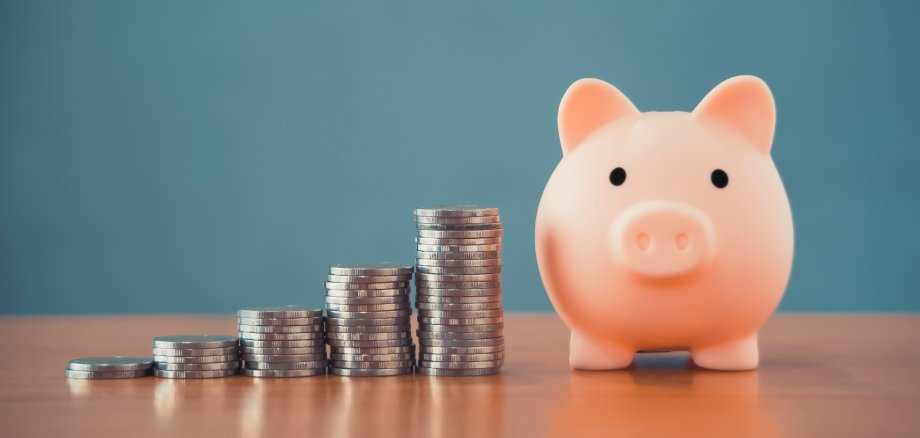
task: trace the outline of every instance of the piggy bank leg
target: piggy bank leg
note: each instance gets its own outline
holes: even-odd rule
[[[703,368],[728,371],[737,370],[749,370],[757,367],[759,359],[758,354],[757,335],[755,334],[740,340],[697,348],[690,348],[691,357],[695,364]]]
[[[635,352],[634,350],[614,344],[599,344],[573,331],[571,335],[570,344],[570,365],[573,369],[592,370],[608,370],[624,368],[629,366],[632,362]]]

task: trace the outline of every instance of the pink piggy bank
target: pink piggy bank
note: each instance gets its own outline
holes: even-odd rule
[[[789,279],[793,255],[793,225],[787,196],[770,154],[775,124],[775,105],[767,84],[754,76],[729,78],[710,92],[692,112],[640,112],[617,88],[595,78],[576,81],[565,94],[559,107],[558,124],[563,156],[546,186],[537,212],[535,240],[541,278],[554,307],[571,330],[569,365],[590,371],[629,367],[636,351],[687,350],[699,367],[722,370],[750,370],[758,365],[757,331],[777,307]]]

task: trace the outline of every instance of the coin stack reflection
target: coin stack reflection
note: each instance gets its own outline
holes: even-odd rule
[[[172,378],[209,378],[224,377],[238,374],[240,366],[240,360],[237,337],[220,335],[178,335],[155,337],[153,341],[153,351],[155,368],[154,372],[157,377]]]
[[[327,313],[326,334],[331,353],[330,373],[345,376],[386,376],[412,374],[415,363],[415,350],[410,327],[411,309],[409,284],[413,271],[412,267],[385,263],[375,263],[362,265],[332,265],[325,284]]]
[[[417,371],[421,374],[441,376],[470,376],[500,373],[504,358],[503,317],[500,282],[502,225],[497,209],[474,206],[438,206],[415,209],[414,214],[418,232],[415,282],[418,317],[419,358]]]
[[[289,305],[262,308],[242,309],[237,312],[242,355],[244,362],[243,374],[252,377],[306,377],[326,374],[327,360],[323,328],[323,310]]]

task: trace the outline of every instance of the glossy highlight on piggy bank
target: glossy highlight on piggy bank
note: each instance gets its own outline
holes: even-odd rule
[[[600,79],[580,79],[567,90],[559,106],[558,125],[563,157],[547,183],[537,212],[535,244],[542,281],[556,310],[571,330],[570,366],[577,369],[602,370],[628,367],[638,351],[687,350],[699,367],[721,370],[754,369],[758,363],[757,332],[779,304],[789,279],[793,255],[793,223],[786,193],[770,154],[775,126],[775,108],[772,94],[764,81],[748,75],[727,79],[706,95],[692,112],[640,112],[621,91]]]

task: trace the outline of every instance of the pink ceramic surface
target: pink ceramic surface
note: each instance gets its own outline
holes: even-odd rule
[[[753,76],[739,76],[725,81],[710,92],[692,112],[640,112],[617,88],[597,79],[580,79],[567,90],[560,104],[558,122],[563,154],[544,191],[536,218],[536,252],[542,279],[553,305],[571,329],[570,363],[573,368],[596,370],[628,367],[636,352],[663,349],[688,349],[696,365],[710,369],[737,370],[756,368],[758,361],[757,332],[779,303],[789,278],[793,254],[793,225],[786,193],[770,155],[775,123],[775,106],[767,84]]]

